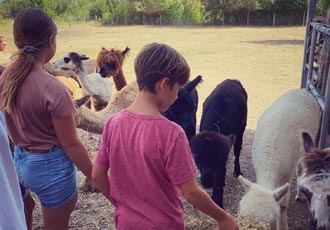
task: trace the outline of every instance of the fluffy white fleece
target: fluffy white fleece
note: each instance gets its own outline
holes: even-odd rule
[[[240,214],[241,216],[266,222],[274,222],[280,213],[280,206],[273,196],[273,191],[266,189],[261,186],[257,184],[252,184],[249,190],[240,202]]]
[[[252,216],[258,219],[273,220],[277,216],[277,222],[281,227],[277,226],[277,228],[288,229],[282,226],[287,226],[287,211],[279,212],[279,206],[286,207],[288,206],[289,195],[278,205],[271,193],[285,183],[290,183],[291,177],[295,169],[298,160],[304,153],[301,135],[303,131],[309,133],[314,140],[318,131],[321,112],[318,102],[314,99],[312,95],[304,89],[295,89],[287,92],[277,99],[261,116],[258,122],[252,149],[252,161],[256,174],[257,186],[250,186],[250,191],[245,195],[240,203],[240,208],[242,216]]]

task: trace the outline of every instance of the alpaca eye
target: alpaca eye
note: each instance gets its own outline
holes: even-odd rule
[[[327,202],[329,208],[330,206],[330,195],[327,195]]]
[[[64,60],[65,63],[69,63],[71,59],[67,57],[65,57]]]
[[[308,201],[309,202],[310,202],[313,194],[308,188],[301,186],[300,185],[299,189],[306,197]]]

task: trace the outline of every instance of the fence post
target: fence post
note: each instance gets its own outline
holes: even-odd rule
[[[308,56],[307,51],[309,47],[308,46],[310,32],[312,29],[311,24],[310,26],[311,19],[315,16],[316,12],[316,0],[309,0],[309,4],[308,9],[306,23],[306,32],[304,48],[303,60],[302,73],[301,84],[301,88],[305,88],[306,87],[307,75],[307,70],[306,66],[305,66],[309,57]]]

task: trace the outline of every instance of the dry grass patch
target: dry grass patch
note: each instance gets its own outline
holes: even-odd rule
[[[253,140],[255,127],[261,113],[277,98],[289,89],[299,88],[300,84],[303,55],[303,41],[305,37],[305,27],[164,27],[140,26],[105,27],[90,24],[72,24],[70,28],[67,23],[58,24],[57,47],[57,52],[54,59],[62,55],[66,52],[73,51],[85,54],[92,58],[96,58],[97,54],[102,47],[123,49],[127,46],[132,49],[123,66],[127,82],[133,81],[134,77],[133,61],[137,53],[145,44],[153,42],[167,43],[180,51],[190,65],[192,78],[199,74],[203,76],[204,82],[197,88],[199,94],[198,123],[201,115],[202,105],[205,99],[218,83],[228,78],[240,80],[248,93],[248,113],[247,130],[244,135],[243,148],[241,155],[241,166],[243,174],[248,178],[254,180],[255,175],[251,163],[251,145]],[[99,194],[83,193],[80,188],[79,200],[70,220],[70,229],[114,229],[112,217],[114,208]],[[224,202],[225,207],[237,220],[241,229],[270,229],[267,225],[256,222],[248,222],[237,215],[239,202],[244,192],[236,178],[232,176],[233,166],[233,153],[230,157],[227,167],[226,184]],[[185,202],[186,214],[185,218],[187,229],[214,229],[214,222]],[[292,198],[295,192],[294,185],[291,190],[292,195],[289,210],[289,229],[305,229],[307,219],[304,205],[296,203]],[[0,53],[0,63],[7,62],[10,54],[15,51],[10,22],[1,23],[1,32],[7,36],[8,46],[5,53]],[[79,135],[81,139],[88,148],[91,158],[95,158],[99,136],[93,134],[90,140],[84,131],[79,130]],[[40,210],[39,206],[34,215],[34,229],[40,229],[42,225]],[[81,188],[84,180],[83,176],[79,171],[79,187]]]

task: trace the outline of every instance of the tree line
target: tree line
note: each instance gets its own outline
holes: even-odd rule
[[[308,0],[55,0],[0,0],[0,19],[12,19],[22,8],[31,7],[37,7],[43,9],[55,19],[78,21],[83,21],[96,20],[104,24],[132,25],[141,24],[164,25],[296,25],[303,24],[307,14]],[[318,11],[321,13],[329,8],[330,0],[318,0]]]

